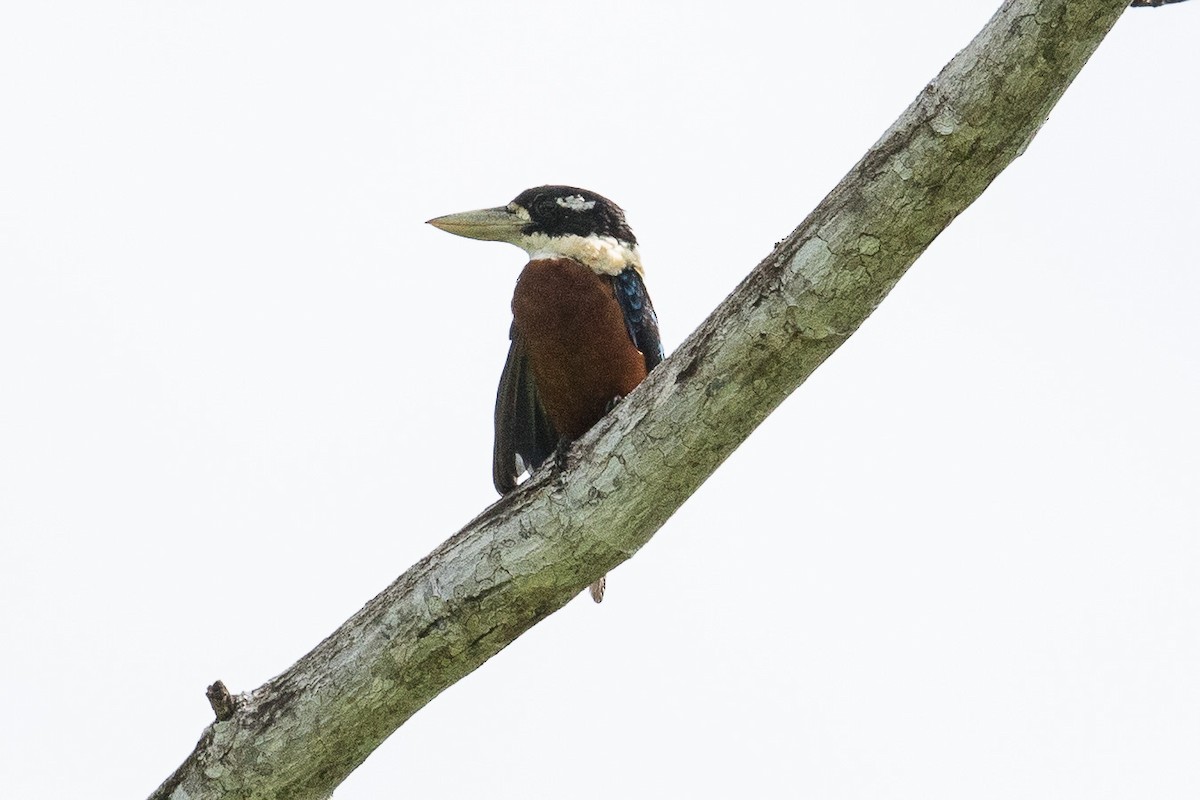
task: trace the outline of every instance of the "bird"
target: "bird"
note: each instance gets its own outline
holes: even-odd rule
[[[528,252],[529,260],[517,279],[511,305],[510,346],[497,391],[494,419],[493,484],[501,496],[514,490],[521,479],[583,434],[637,386],[665,358],[657,318],[647,290],[637,241],[620,206],[595,192],[570,186],[548,185],[525,190],[505,206],[451,214],[428,220],[428,224],[461,237],[513,244]],[[602,602],[607,578],[603,576],[589,587],[593,601]]]

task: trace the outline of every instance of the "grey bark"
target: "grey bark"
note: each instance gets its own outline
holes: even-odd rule
[[[326,798],[383,740],[434,697],[575,596],[582,588],[635,553],[763,419],[858,328],[922,251],[1027,145],[1060,97],[1130,0],[1009,0],[965,50],[956,56],[820,205],[631,396],[572,447],[564,470],[550,467],[490,508],[409,570],[286,672],[246,695],[210,691],[222,718],[207,727],[194,751],[151,798]]]

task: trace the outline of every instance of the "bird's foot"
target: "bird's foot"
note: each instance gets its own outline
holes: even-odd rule
[[[553,454],[554,471],[560,475],[565,472],[568,466],[568,456],[572,441],[564,437],[559,439]]]

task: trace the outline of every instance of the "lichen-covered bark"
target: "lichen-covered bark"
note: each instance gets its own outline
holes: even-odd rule
[[[1129,0],[1009,0],[973,42],[952,61],[809,217],[759,265],[694,334],[633,394],[574,446],[565,472],[547,470],[492,507],[412,568],[288,671],[254,691],[237,697],[231,718],[211,724],[188,760],[152,796],[156,798],[324,798],[381,742],[418,709],[637,550],[773,409],[856,330],[920,253],[1024,149],[1062,93],[1120,14]]]

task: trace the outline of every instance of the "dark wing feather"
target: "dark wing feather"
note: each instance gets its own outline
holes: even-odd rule
[[[516,487],[518,478],[527,470],[532,471],[555,450],[559,436],[544,413],[529,365],[528,358],[524,343],[514,327],[510,331],[511,345],[498,389],[494,416],[495,432],[493,467],[494,487],[503,495]]]
[[[634,268],[627,268],[613,278],[614,293],[623,313],[627,330],[633,343],[644,355],[647,373],[660,363],[664,357],[657,318],[648,293],[640,274]]]

